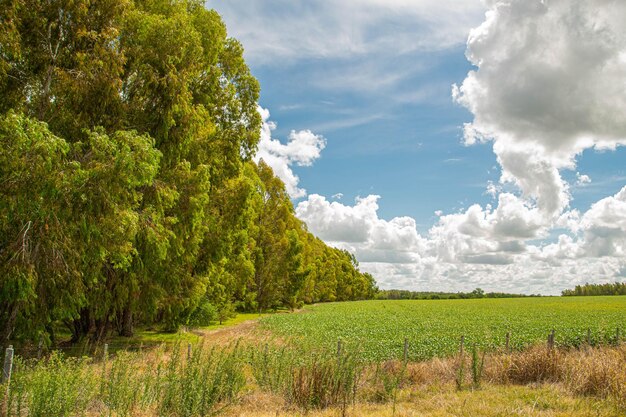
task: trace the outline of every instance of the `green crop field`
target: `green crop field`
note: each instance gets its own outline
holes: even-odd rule
[[[504,346],[506,333],[511,332],[511,348],[517,349],[546,340],[548,334],[553,328],[556,332],[556,345],[577,346],[587,342],[587,329],[591,329],[591,344],[614,343],[618,327],[623,340],[626,327],[626,296],[610,296],[606,297],[565,297],[498,299],[442,300],[365,301],[359,302],[322,304],[308,307],[301,314],[280,314],[263,318],[260,325],[280,337],[289,339],[293,345],[309,350],[335,348],[339,337],[348,352],[355,352],[368,361],[402,357],[404,338],[408,338],[410,360],[421,360],[439,356],[448,356],[457,351],[460,337],[464,334],[466,346],[476,345],[482,349],[493,349]]]

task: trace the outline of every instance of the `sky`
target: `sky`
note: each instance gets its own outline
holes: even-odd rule
[[[206,5],[222,14],[230,35],[243,43],[245,59],[262,86],[258,109],[264,121],[256,160],[263,159],[285,183],[298,217],[306,223],[309,230],[329,244],[354,252],[362,270],[372,273],[381,289],[468,291],[478,287],[488,291],[553,294],[586,282],[626,281],[626,28],[626,2],[617,0],[209,0]]]

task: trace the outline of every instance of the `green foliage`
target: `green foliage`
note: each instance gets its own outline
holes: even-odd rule
[[[42,335],[47,344],[56,344],[55,330],[64,325],[77,343],[86,337],[99,342],[114,330],[123,336],[132,336],[134,324],[140,323],[173,331],[183,324],[202,325],[230,318],[236,309],[249,311],[299,307],[305,302],[371,298],[375,292],[374,278],[360,272],[351,254],[328,247],[311,235],[296,217],[284,185],[266,164],[251,162],[260,136],[261,119],[257,109],[259,85],[244,62],[242,44],[229,37],[220,16],[197,0],[106,0],[95,2],[42,2],[34,0],[8,0],[2,3],[0,26],[0,192],[0,340],[38,340]]]
[[[407,369],[407,362],[401,362],[393,361],[377,362],[375,365],[375,370],[370,379],[369,384],[372,388],[367,397],[373,401],[383,403],[391,400],[395,413],[395,406],[397,399],[397,395],[399,390],[405,381]]]
[[[562,290],[562,296],[588,296],[611,295],[626,295],[626,283],[614,282],[616,283],[595,284],[591,284],[587,283],[584,285],[578,285],[572,290]]]
[[[410,360],[420,360],[458,354],[458,339],[464,334],[466,346],[476,345],[479,350],[493,350],[504,347],[507,332],[511,333],[511,349],[519,350],[537,343],[544,343],[548,334],[552,329],[556,329],[556,344],[563,346],[580,346],[586,344],[587,328],[591,329],[593,338],[606,344],[615,343],[616,328],[624,326],[623,319],[626,314],[626,296],[585,298],[547,297],[536,298],[421,301],[368,301],[344,303],[329,303],[306,307],[306,314],[282,314],[269,316],[261,319],[261,326],[273,332],[279,337],[289,337],[293,345],[303,350],[324,348],[330,351],[335,349],[337,339],[341,338],[349,349],[359,352],[366,361],[378,361],[392,359],[402,359],[404,337],[408,338]]]
[[[472,347],[471,365],[472,375],[472,383],[474,388],[479,388],[481,383],[483,373],[485,353],[484,350],[481,357],[477,348],[474,344]]]
[[[284,396],[288,403],[306,410],[326,408],[332,406],[338,406],[343,409],[355,399],[359,378],[362,372],[362,364],[356,356],[344,353],[340,358],[329,352],[313,352],[301,353],[288,348],[266,345],[261,349],[255,345],[249,349],[248,358],[253,374],[258,385],[267,391]]]
[[[359,372],[359,363],[354,357],[345,355],[339,359],[322,355],[313,355],[311,359],[300,365],[293,367],[287,388],[286,399],[291,403],[306,410],[313,409],[322,409],[333,406],[341,406],[344,413],[347,405],[353,402]]]
[[[72,218],[72,211],[66,202],[72,199],[71,187],[77,165],[68,163],[69,145],[63,140],[53,135],[44,124],[11,112],[0,118],[0,145],[3,150],[0,154],[0,318],[3,325],[1,336],[4,341],[11,336],[16,325],[24,329],[22,336],[31,336],[44,325],[54,318],[74,317],[83,301],[83,289],[79,273],[80,252],[66,219]]]
[[[190,327],[199,327],[208,326],[217,320],[218,316],[218,312],[215,306],[208,300],[204,300],[198,305],[191,315],[187,323]]]

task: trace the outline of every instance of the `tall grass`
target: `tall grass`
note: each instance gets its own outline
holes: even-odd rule
[[[286,347],[235,343],[229,346],[213,347],[195,346],[190,357],[181,346],[161,348],[148,352],[119,352],[105,362],[87,358],[66,358],[57,352],[40,361],[17,359],[6,406],[9,416],[18,417],[111,416],[202,416],[219,414],[225,408],[238,402],[248,393],[270,393],[278,398],[295,413],[330,407],[337,408],[345,415],[350,405],[362,401],[394,404],[399,390],[409,387],[414,390],[430,384],[471,385],[476,389],[484,382],[492,384],[531,384],[542,383],[559,384],[573,394],[611,399],[626,411],[626,345],[564,350],[538,346],[519,352],[486,354],[474,347],[470,354],[462,358],[437,359],[425,362],[388,361],[368,364],[347,349],[338,355],[333,352],[303,352]]]
[[[189,358],[185,358],[179,346],[168,350],[162,349],[148,355],[126,352],[120,352],[105,363],[94,364],[91,359],[64,358],[61,353],[53,353],[49,358],[39,361],[23,361],[18,359],[10,388],[7,407],[9,416],[48,417],[82,416],[95,411],[98,415],[133,416],[140,410],[157,410],[158,415],[178,416],[185,417],[211,414],[221,407],[233,402],[242,391],[246,383],[242,350],[237,344],[226,348],[199,349]]]
[[[335,406],[345,409],[349,404],[354,402],[357,390],[357,386],[361,372],[361,364],[354,355],[346,354],[338,356],[325,352],[319,352],[303,355],[285,347],[279,348],[271,348],[267,344],[261,351],[253,348],[250,351],[249,362],[257,384],[260,388],[276,394],[282,395],[288,404],[305,410],[325,408]]]
[[[91,360],[86,358],[79,359],[73,358],[64,358],[60,353],[53,353],[46,361],[24,361],[17,358],[9,392],[7,416],[54,417],[61,417],[84,414],[98,393],[98,377],[94,368],[90,366]]]

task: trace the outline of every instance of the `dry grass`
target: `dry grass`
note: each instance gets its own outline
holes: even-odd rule
[[[549,350],[544,346],[536,346],[521,352],[491,354],[486,356],[482,379],[489,387],[509,387],[522,386],[530,388],[550,385],[558,388],[561,392],[573,397],[591,397],[613,404],[622,410],[622,415],[626,415],[626,345],[615,347],[588,348],[580,350]],[[400,388],[409,388],[428,391],[432,387],[455,385],[460,364],[458,358],[448,358],[408,364]],[[381,390],[379,383],[361,387],[363,394],[362,398],[372,401]],[[400,366],[400,362],[389,362],[381,367],[397,374]],[[472,386],[471,373],[465,372],[463,385],[468,391]],[[470,356],[465,355],[464,364],[466,370],[471,368]],[[369,378],[364,378],[366,385]],[[365,372],[373,372],[371,368]]]
[[[485,357],[484,382],[482,389],[472,389],[471,373],[466,372],[463,391],[456,389],[455,381],[458,374],[459,358],[435,359],[425,362],[404,364],[399,361],[390,361],[364,369],[361,377],[355,406],[349,408],[348,415],[359,416],[507,416],[511,415],[530,416],[626,416],[626,345],[618,347],[587,348],[580,350],[549,350],[544,346],[536,346],[521,352],[489,354]],[[270,408],[252,409],[244,407],[232,410],[232,416],[290,416],[305,415],[303,410],[272,406]],[[305,414],[309,416],[332,416],[343,415],[337,407]],[[467,354],[464,359],[465,369],[471,369],[471,359]],[[394,388],[398,390],[395,404],[391,404]]]
[[[575,397],[560,385],[550,384],[528,386],[487,384],[479,390],[457,391],[454,384],[405,387],[400,391],[395,409],[390,403],[377,403],[359,402],[348,407],[346,415],[352,417],[439,417],[447,416],[490,417],[524,416],[529,417],[616,417],[625,415],[611,403],[591,397]],[[322,410],[305,411],[297,408],[289,408],[280,397],[266,394],[255,393],[245,397],[239,404],[225,410],[224,417],[342,417],[342,408],[329,408]]]
[[[544,346],[534,346],[524,351],[508,354],[494,355],[490,356],[485,369],[485,376],[488,380],[499,383],[505,383],[524,384],[550,382],[558,382],[562,380],[563,374],[563,363],[566,356],[575,354],[575,351],[564,353],[563,351],[555,349],[549,350]]]

